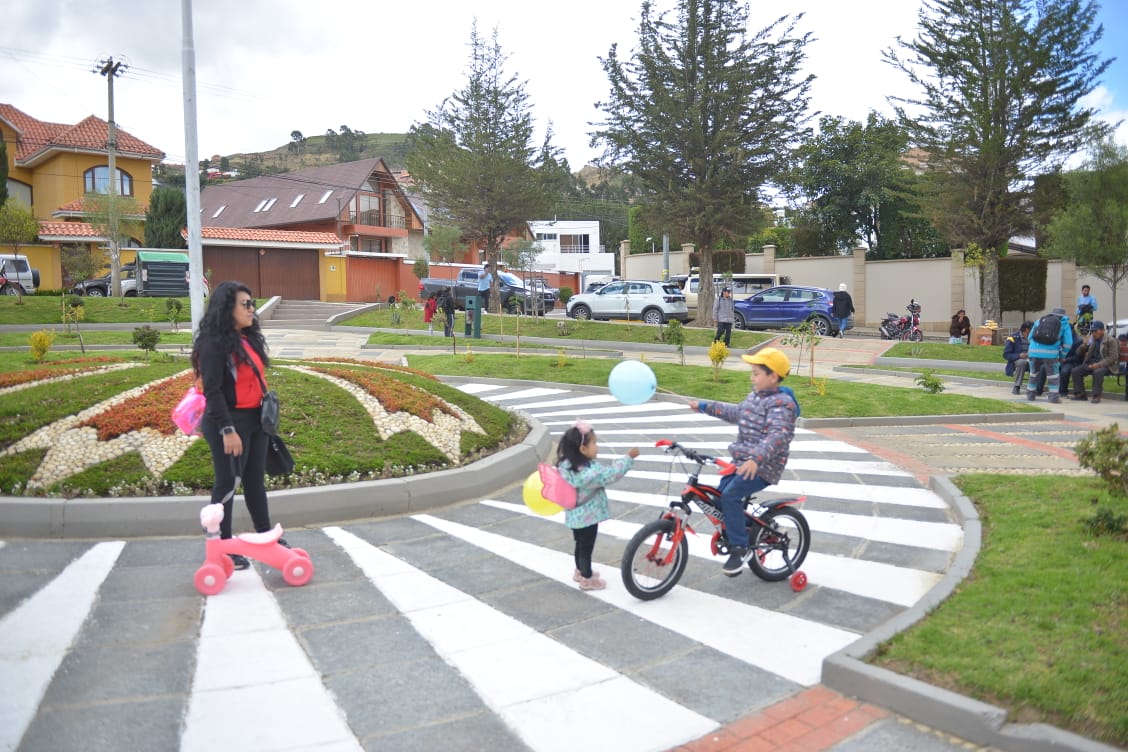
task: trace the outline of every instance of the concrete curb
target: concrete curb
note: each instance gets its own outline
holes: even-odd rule
[[[863,662],[884,642],[922,620],[945,600],[970,573],[982,542],[982,526],[974,505],[945,475],[931,478],[932,489],[952,506],[964,531],[964,543],[944,577],[916,604],[823,661],[822,684],[839,692],[889,709],[935,729],[950,733],[971,742],[1011,752],[1115,752],[1115,748],[1046,724],[1008,724],[1006,710]]]
[[[523,480],[551,450],[552,441],[547,428],[527,417],[531,429],[523,442],[472,464],[419,476],[275,491],[270,492],[271,514],[291,527],[342,523],[354,520],[417,513],[482,498]],[[94,538],[113,539],[158,536],[181,536],[199,533],[198,510],[211,501],[209,496],[131,497],[112,499],[70,499],[7,497],[0,497],[0,529],[10,538]],[[236,515],[246,515],[240,504],[235,505]]]
[[[933,415],[889,417],[881,416],[871,417],[837,418],[799,418],[797,423],[800,427],[812,429],[825,428],[880,426],[906,426],[948,424],[1039,422],[1049,420],[1065,420],[1064,414],[1052,412],[1038,412],[1036,413],[1008,413]]]

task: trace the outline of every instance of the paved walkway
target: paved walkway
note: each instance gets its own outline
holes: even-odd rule
[[[867,425],[863,421],[837,426],[811,424],[821,435],[860,447],[909,471],[922,482],[935,475],[983,471],[1070,473],[1078,470],[1069,447],[1094,427],[1128,419],[1124,403],[1106,402],[1101,405],[1065,402],[1054,407],[1054,412],[1026,422],[1010,418],[999,422],[960,423],[956,421],[919,423],[888,421],[881,425]],[[889,710],[844,696],[818,684],[677,749],[682,750],[807,750],[830,749],[846,752],[912,749],[930,750],[985,749],[890,715]],[[314,357],[351,357],[399,362],[404,353],[400,348],[364,348],[367,335],[339,327],[329,331],[267,330],[273,356],[289,358]],[[858,374],[837,369],[848,364],[871,363],[891,344],[872,338],[853,338],[845,340],[827,340],[820,346],[814,375],[911,387],[912,380],[894,375]],[[1004,383],[970,383],[947,381],[949,391],[1010,399],[1009,386]],[[676,353],[646,350],[647,361],[677,361]],[[707,365],[704,353],[689,352],[686,362]],[[1100,749],[1066,744],[1056,744],[1058,749]],[[614,713],[611,706],[603,706],[599,713]]]

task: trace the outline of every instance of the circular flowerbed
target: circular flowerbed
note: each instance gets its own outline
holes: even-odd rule
[[[102,357],[59,360],[0,373],[0,495],[117,496],[206,493],[212,482],[211,456],[203,439],[182,434],[171,421],[170,412],[192,381],[185,360],[161,356],[150,361]],[[283,479],[267,479],[273,487],[305,486],[402,476],[455,467],[523,439],[525,426],[511,414],[442,383],[429,374],[393,365],[345,360],[275,361],[266,377],[282,399],[282,433],[296,460],[295,473]]]

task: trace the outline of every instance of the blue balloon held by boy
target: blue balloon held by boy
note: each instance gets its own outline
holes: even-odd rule
[[[645,403],[653,396],[657,388],[657,379],[651,368],[641,361],[625,360],[615,366],[610,373],[608,383],[611,394],[619,401],[626,405],[635,405]]]

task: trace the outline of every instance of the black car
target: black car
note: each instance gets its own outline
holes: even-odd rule
[[[75,294],[93,297],[110,297],[111,275],[107,275],[83,281],[75,284],[72,290]],[[123,294],[126,298],[136,296],[135,263],[122,265],[120,278]]]

